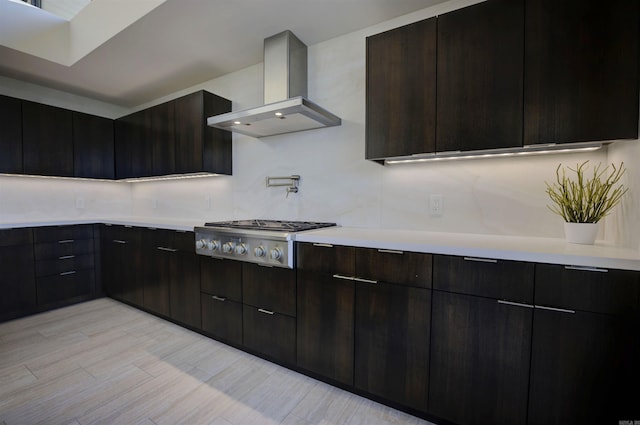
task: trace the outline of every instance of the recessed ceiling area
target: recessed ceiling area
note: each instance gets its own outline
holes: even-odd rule
[[[51,14],[35,26],[20,23],[26,13],[18,13],[10,0],[0,0],[0,75],[65,91],[126,107],[133,107],[183,89],[262,62],[263,39],[287,29],[293,31],[306,45],[311,45],[440,3],[445,0],[189,0],[93,0],[69,21]],[[54,58],[56,50],[67,52]]]

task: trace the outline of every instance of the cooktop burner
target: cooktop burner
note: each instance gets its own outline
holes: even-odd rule
[[[315,222],[293,221],[263,220],[233,220],[231,221],[213,222],[205,223],[205,226],[210,227],[218,227],[253,230],[269,230],[295,232],[322,228],[336,226],[336,223]]]

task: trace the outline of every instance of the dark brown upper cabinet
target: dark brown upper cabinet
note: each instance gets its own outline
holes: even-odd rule
[[[435,147],[436,91],[436,17],[375,35],[367,38],[366,91],[366,158],[375,160],[388,157],[401,156],[434,151]]]
[[[110,119],[77,112],[73,112],[73,141],[74,163],[74,177],[91,178],[112,179],[115,177],[114,160],[114,121]]]
[[[232,175],[232,137],[230,132],[206,126],[207,117],[231,111],[231,101],[205,91],[199,91],[175,100],[175,127],[176,173],[184,173],[205,172]]]
[[[524,10],[524,0],[491,0],[438,16],[437,45],[437,132],[435,151],[440,152],[506,148],[522,146],[523,96]]]
[[[0,173],[13,173],[18,174],[23,172],[22,135],[22,106],[20,100],[5,96],[0,96]]]
[[[626,0],[610,0],[606,5],[594,0],[527,0],[526,6],[525,89],[525,113],[524,144],[564,143],[621,139],[634,139],[638,137],[638,64],[639,2]]]
[[[24,173],[30,175],[73,177],[74,173],[73,159],[74,161],[72,130],[72,112],[69,110],[27,101],[22,101],[23,162]]]
[[[231,174],[231,133],[210,128],[206,124],[206,120],[209,116],[231,111],[231,102],[225,99],[204,91],[199,91],[192,94],[139,111],[116,120],[116,178],[121,179],[204,172],[224,174]]]

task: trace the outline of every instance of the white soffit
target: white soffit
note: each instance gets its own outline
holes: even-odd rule
[[[0,45],[53,62],[67,66],[72,65],[111,38],[167,0],[93,0],[69,21],[51,13],[18,0],[0,0]]]

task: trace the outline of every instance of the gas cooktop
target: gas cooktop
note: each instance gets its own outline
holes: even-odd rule
[[[236,229],[257,230],[283,231],[292,232],[310,230],[328,227],[336,226],[336,223],[296,221],[289,221],[267,220],[253,219],[255,220],[237,220],[205,223],[205,227],[219,227]]]

